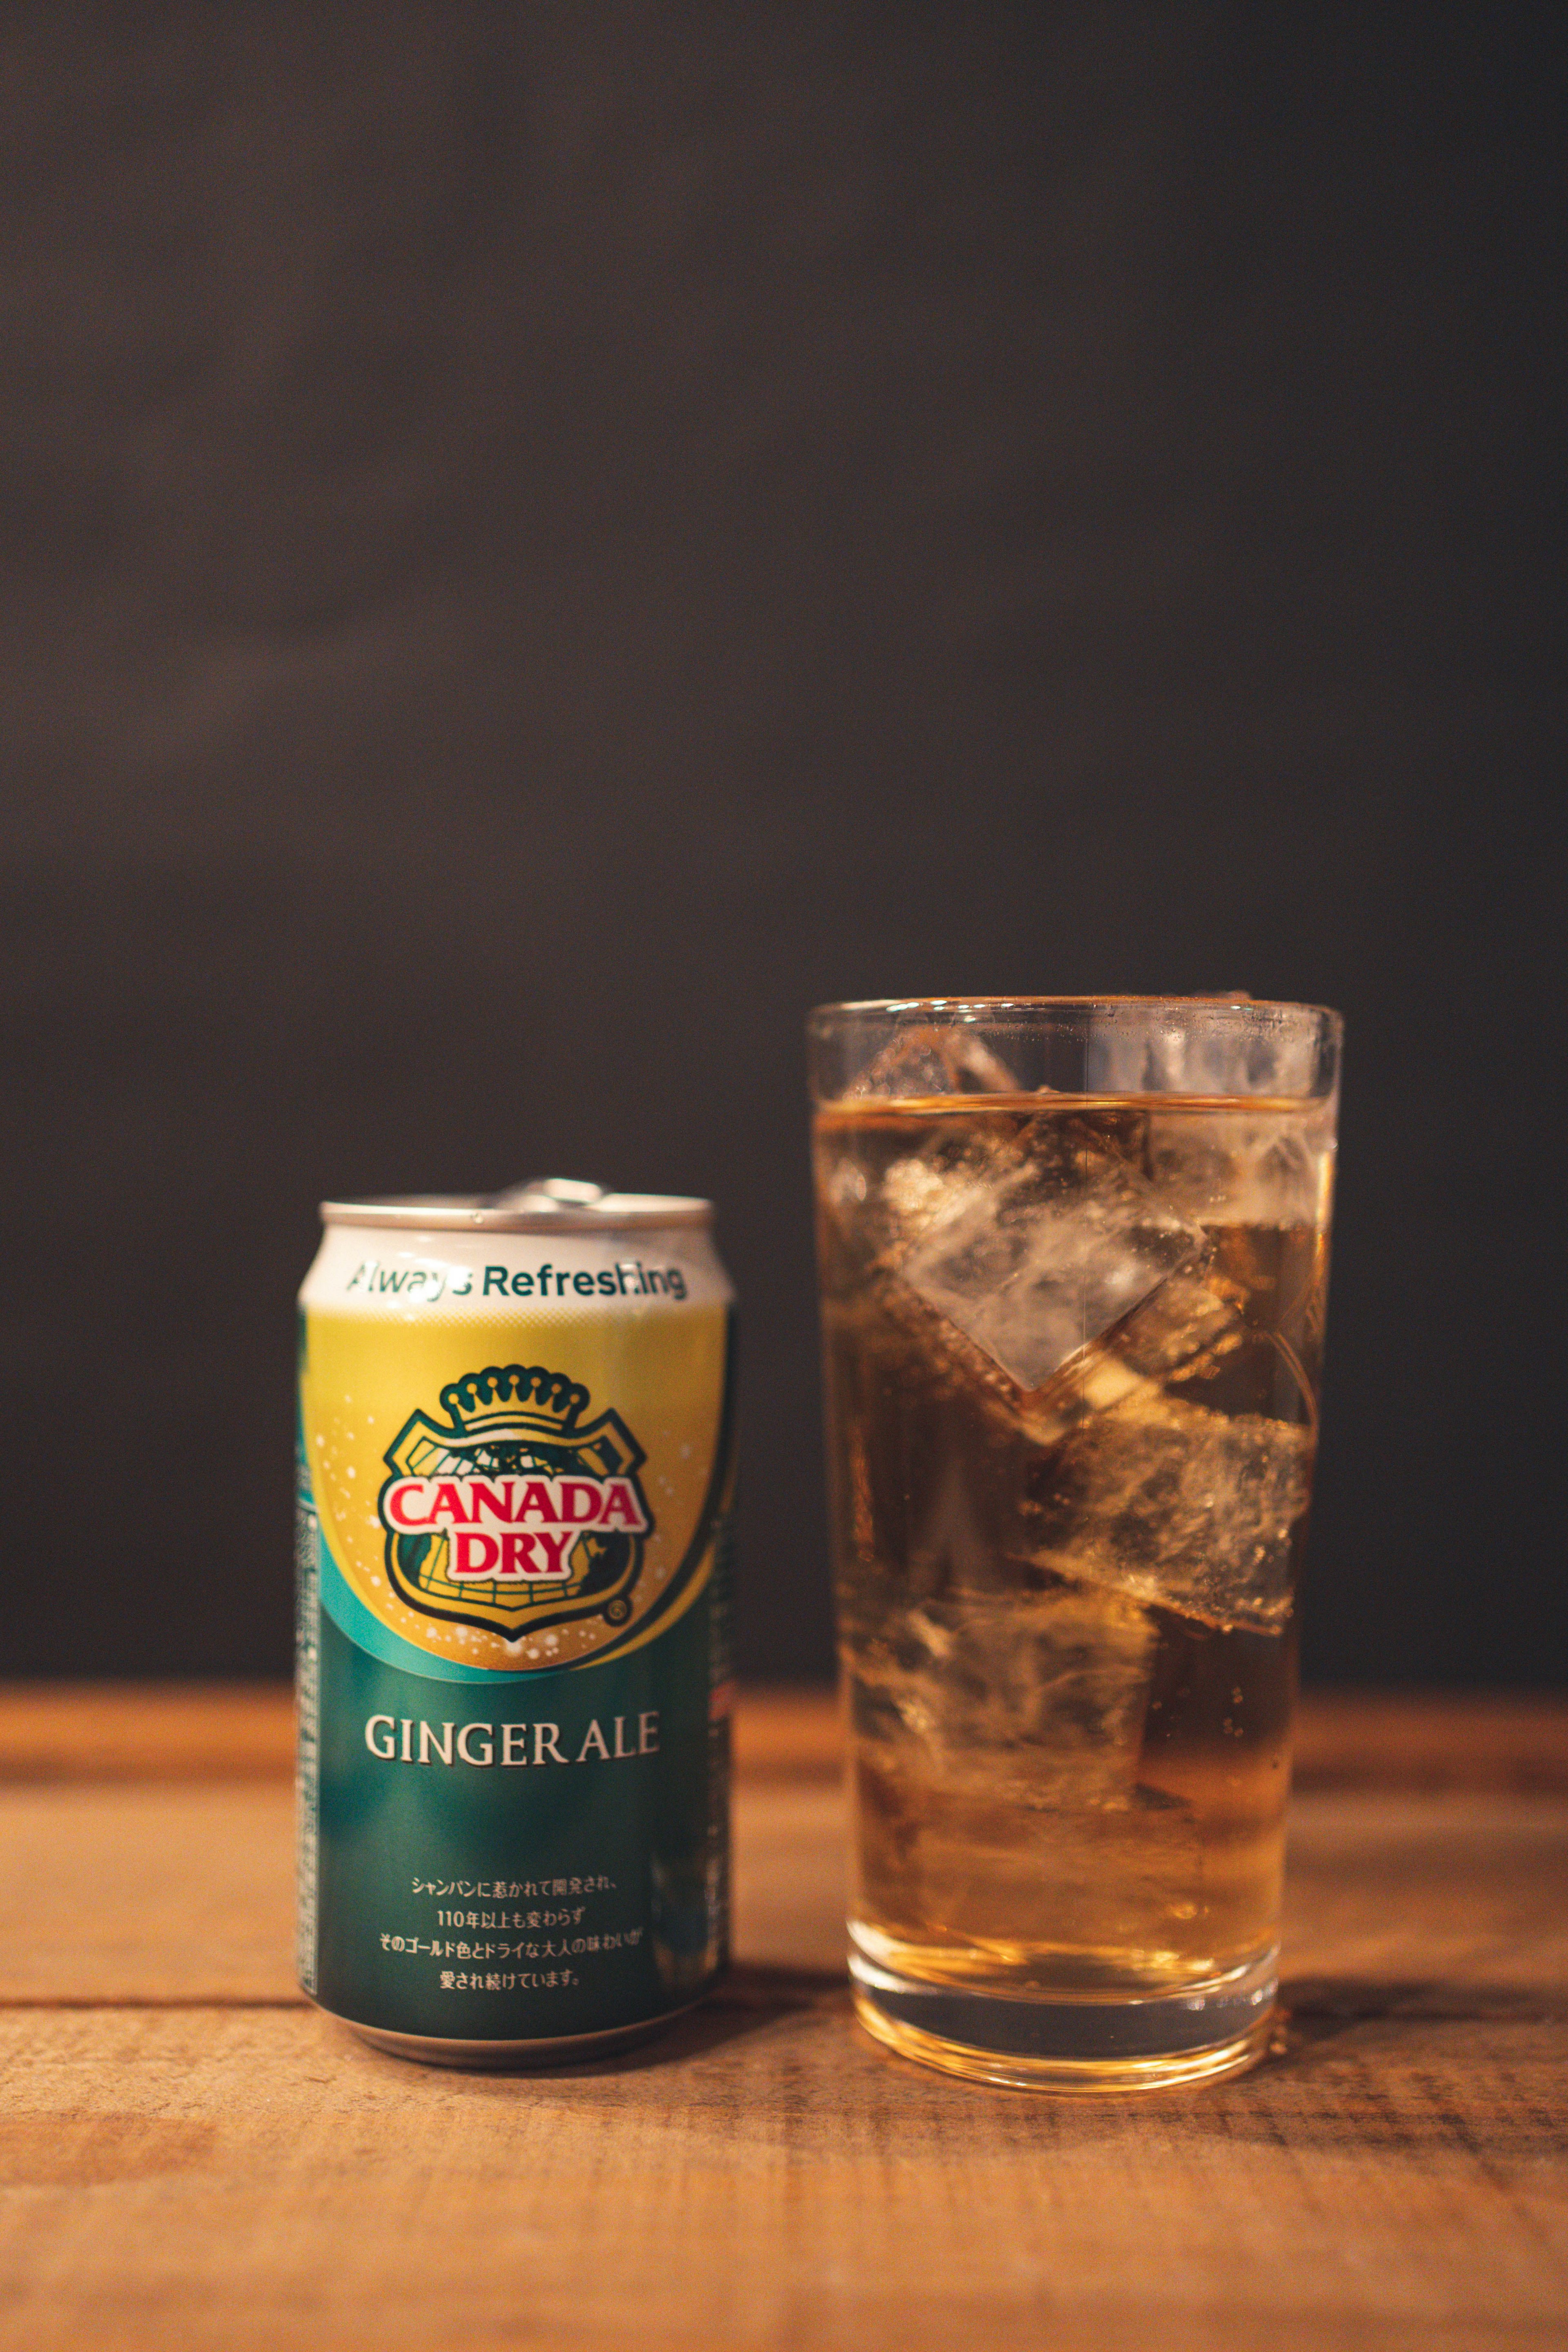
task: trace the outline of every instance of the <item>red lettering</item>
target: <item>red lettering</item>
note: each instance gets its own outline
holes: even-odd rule
[[[570,1569],[565,1556],[575,1539],[571,1532],[553,1534],[540,1530],[531,1539],[544,1550],[547,1564],[541,1570],[534,1570],[534,1573],[552,1577],[564,1578],[569,1576]]]
[[[629,1481],[622,1477],[608,1482],[604,1490],[603,1523],[606,1528],[617,1522],[632,1530],[643,1530],[647,1523]]]
[[[483,1532],[465,1530],[451,1537],[452,1558],[450,1573],[455,1580],[488,1580],[495,1576],[501,1551],[501,1538]]]
[[[622,1477],[601,1481],[585,1478],[508,1478],[498,1480],[405,1478],[388,1485],[382,1506],[384,1519],[393,1529],[409,1532],[437,1528],[509,1527],[529,1518],[551,1528],[581,1528],[596,1525],[642,1533],[649,1524],[631,1480]],[[541,1570],[523,1565],[507,1565],[500,1574],[567,1574],[562,1565]],[[553,1538],[546,1547],[551,1562],[559,1563],[565,1555]],[[531,1558],[526,1546],[521,1553],[508,1546],[506,1560],[520,1563]],[[469,1547],[463,1557],[476,1559],[481,1555]]]
[[[384,1505],[384,1516],[389,1524],[401,1529],[413,1529],[430,1526],[430,1518],[412,1515],[412,1511],[426,1501],[426,1482],[418,1478],[394,1483],[388,1490]]]
[[[531,1573],[531,1556],[532,1538],[529,1535],[509,1531],[500,1538],[500,1552],[499,1576],[512,1577]]]
[[[475,1479],[467,1483],[473,1524],[481,1524],[481,1514],[487,1514],[493,1520],[500,1520],[503,1525],[510,1521],[514,1516],[512,1506],[513,1481],[510,1479],[503,1482],[500,1488],[484,1480]]]

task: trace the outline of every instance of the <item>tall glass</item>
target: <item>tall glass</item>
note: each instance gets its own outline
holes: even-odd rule
[[[1342,1023],[1331,1011],[1228,999],[923,1000],[826,1006],[809,1023],[838,1634],[850,1728],[855,1838],[849,1963],[861,2021],[898,2052],[990,2082],[1083,2091],[1192,2082],[1237,2072],[1262,2053],[1274,2000],[1296,1657],[1294,1607],[1317,1438]]]

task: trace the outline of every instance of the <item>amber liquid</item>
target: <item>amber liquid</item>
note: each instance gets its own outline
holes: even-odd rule
[[[860,1953],[905,1977],[1029,1999],[1148,1995],[1212,1983],[1257,1962],[1277,1941],[1295,1666],[1293,1606],[1315,1444],[1324,1315],[1331,1139],[1320,1113],[1286,1102],[1011,1097],[843,1103],[818,1113],[816,1145],[839,1637],[851,1727],[856,1882],[851,1933]]]

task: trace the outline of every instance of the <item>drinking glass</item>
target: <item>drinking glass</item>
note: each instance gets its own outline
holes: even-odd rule
[[[1296,1659],[1295,1607],[1319,1418],[1342,1023],[1324,1009],[1241,999],[973,999],[890,1001],[821,1007],[808,1024],[838,1640],[849,1727],[854,1856],[849,1960],[858,2016],[874,2035],[910,2058],[991,2082],[1080,2091],[1191,2082],[1235,2073],[1262,2053],[1274,2001]]]

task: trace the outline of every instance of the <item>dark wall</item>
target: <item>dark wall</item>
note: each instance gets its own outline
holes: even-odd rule
[[[814,1000],[887,992],[1246,989],[1337,1003],[1350,1024],[1340,1243],[1308,1662],[1321,1677],[1542,1681],[1568,1656],[1555,1462],[1552,1034],[1561,921],[1558,359],[1562,209],[1551,156],[1563,80],[1549,10],[791,5],[12,6],[1,27],[11,214],[4,390],[9,804],[2,848],[6,1011],[6,1671],[273,1672],[287,1663],[290,1306],[323,1193],[488,1186],[544,1170],[716,1195],[746,1311],[744,1664],[815,1673],[828,1658],[799,1024]]]

